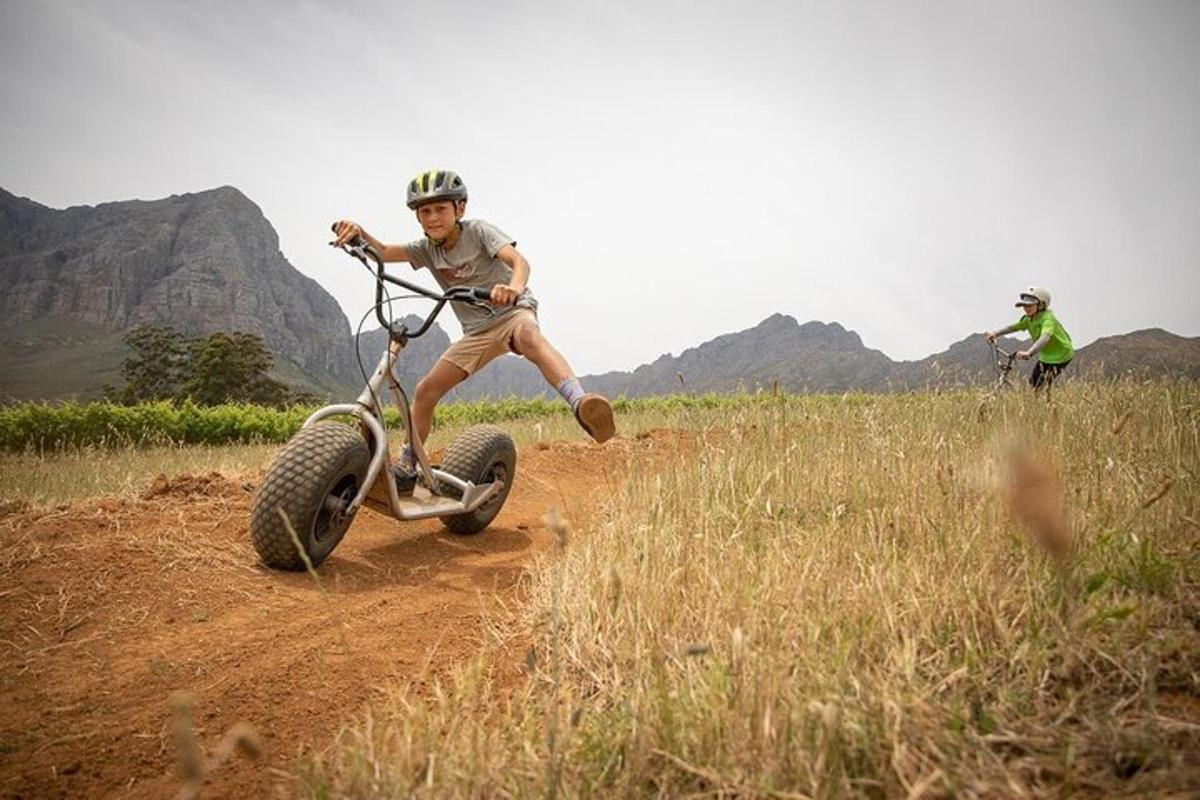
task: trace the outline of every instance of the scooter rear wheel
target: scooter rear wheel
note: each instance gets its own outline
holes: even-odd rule
[[[451,532],[462,535],[476,534],[486,528],[500,511],[511,489],[516,472],[517,449],[508,434],[498,427],[490,425],[476,425],[467,429],[456,438],[445,453],[440,469],[461,479],[479,485],[499,480],[504,483],[501,492],[470,513],[444,516],[439,518]],[[439,490],[443,495],[458,498],[462,493],[444,482]]]

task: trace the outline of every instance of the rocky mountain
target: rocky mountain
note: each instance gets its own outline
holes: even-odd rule
[[[838,324],[812,321],[801,324],[788,315],[775,314],[749,329],[720,336],[675,356],[667,354],[630,372],[619,371],[581,376],[586,388],[612,396],[624,395],[634,397],[679,392],[725,392],[740,389],[751,391],[776,385],[794,392],[886,391],[897,378],[897,365],[881,352],[864,347],[858,334]],[[455,391],[460,399],[511,396],[548,396],[553,394],[535,367],[522,359],[511,357],[498,359]],[[910,371],[915,375],[920,370],[914,366]]]
[[[743,388],[749,391],[778,384],[781,388],[798,392],[840,393],[861,387],[884,388],[887,383],[893,363],[883,353],[865,347],[857,333],[848,331],[836,322],[826,323],[812,321],[801,324],[789,316],[775,313],[751,329],[723,335],[683,352],[677,357],[666,355],[629,373],[610,373],[591,377],[589,384],[599,391],[640,396],[683,389],[696,392],[727,391]]]
[[[277,372],[285,379],[321,391],[343,386],[350,377],[348,322],[335,300],[321,286],[295,269],[281,254],[277,235],[258,207],[234,187],[226,187],[153,201],[126,201],[56,210],[0,190],[0,366],[4,367],[0,395],[34,397],[29,380],[55,366],[72,366],[72,354],[88,348],[91,370],[71,375],[74,392],[86,396],[97,388],[95,375],[112,375],[123,356],[120,334],[138,324],[170,324],[190,335],[234,330],[260,334],[279,359]]]
[[[1185,338],[1157,328],[1152,328],[1121,335],[1101,338],[1079,350],[1077,356],[1081,368],[1094,369],[1106,376],[1113,377],[1128,374],[1139,375],[1176,374],[1200,379],[1200,337]]]

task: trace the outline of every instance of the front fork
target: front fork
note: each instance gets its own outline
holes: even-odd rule
[[[411,408],[406,394],[394,373],[394,366],[406,342],[393,339],[389,343],[388,352],[384,357],[388,362],[386,373],[393,400],[398,410],[407,435],[407,440],[417,461],[420,475],[432,477],[433,473],[422,439],[416,435],[411,416]],[[432,492],[437,493],[435,485],[436,481],[428,480],[428,487]]]

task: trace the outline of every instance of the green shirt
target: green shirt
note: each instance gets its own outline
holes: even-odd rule
[[[1048,364],[1061,364],[1070,361],[1074,355],[1074,349],[1070,336],[1050,310],[1046,309],[1032,317],[1024,316],[1014,324],[1013,330],[1026,330],[1035,342],[1045,334],[1049,334],[1050,339],[1039,355],[1039,360]]]

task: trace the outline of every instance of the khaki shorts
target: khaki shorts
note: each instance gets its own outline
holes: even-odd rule
[[[513,338],[522,325],[538,326],[537,317],[533,311],[523,308],[506,315],[498,323],[483,331],[465,336],[454,343],[442,354],[441,358],[459,367],[469,375],[474,374],[492,360],[508,352],[520,354],[513,346]]]

